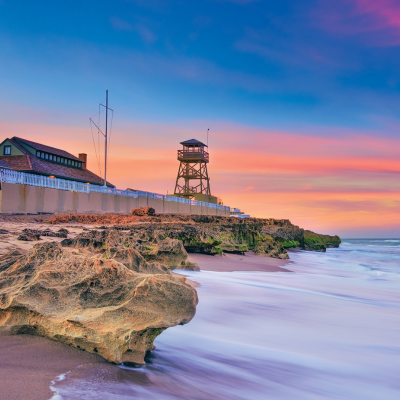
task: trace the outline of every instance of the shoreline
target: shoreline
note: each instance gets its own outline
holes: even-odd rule
[[[44,400],[51,399],[54,393],[50,388],[52,381],[56,380],[59,375],[67,373],[82,365],[99,364],[106,366],[114,366],[96,354],[88,353],[41,336],[23,335],[0,336],[0,386],[2,390],[2,399],[19,399]],[[292,261],[259,256],[249,253],[243,255],[228,254],[224,257],[190,253],[188,258],[198,264],[201,271],[229,272],[238,271],[292,272],[285,268]],[[186,278],[186,282],[195,288],[200,285],[193,280]]]
[[[241,255],[226,253],[222,256],[212,256],[204,254],[194,253],[188,253],[190,261],[198,264],[200,271],[229,272],[276,272],[293,272],[285,267],[293,263],[291,260],[285,260],[274,258],[255,255],[253,252],[246,252],[245,255]]]

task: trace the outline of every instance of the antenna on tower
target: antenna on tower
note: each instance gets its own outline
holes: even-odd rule
[[[208,146],[208,141],[209,131],[209,127],[207,130],[207,148]]]

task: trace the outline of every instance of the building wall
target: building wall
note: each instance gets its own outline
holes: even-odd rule
[[[8,183],[2,183],[2,189],[0,192],[0,207],[1,213],[29,213],[34,214],[42,212],[47,213],[129,213],[131,209],[148,206],[154,208],[157,213],[176,213],[185,214],[229,216],[231,211],[169,201],[161,199],[156,199],[143,197],[135,198],[95,192],[85,193]]]

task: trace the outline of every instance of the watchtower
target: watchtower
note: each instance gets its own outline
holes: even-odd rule
[[[211,196],[211,192],[207,168],[207,164],[209,161],[209,153],[205,151],[205,147],[209,147],[196,139],[192,139],[179,143],[183,145],[183,149],[178,151],[178,156],[177,158],[180,162],[174,194],[177,196],[187,198],[204,198],[203,202]]]

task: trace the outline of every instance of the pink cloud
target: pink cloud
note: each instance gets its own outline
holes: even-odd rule
[[[320,1],[321,5],[316,15],[319,24],[323,29],[340,34],[358,36],[363,35],[364,39],[370,44],[380,46],[395,46],[400,45],[400,3],[395,0],[339,0],[332,2]]]

